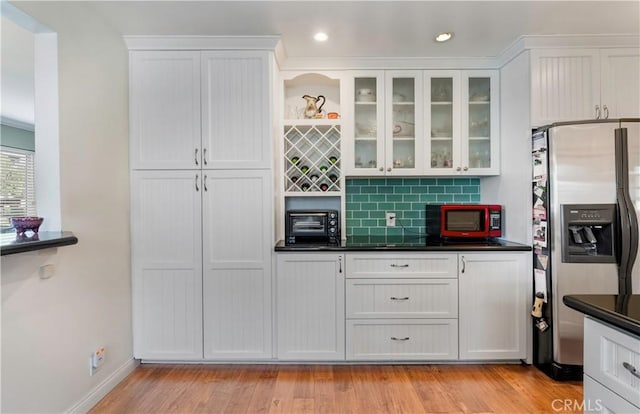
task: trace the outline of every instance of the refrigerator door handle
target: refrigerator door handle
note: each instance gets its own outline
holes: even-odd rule
[[[619,295],[632,294],[632,270],[637,255],[639,239],[638,220],[629,191],[629,180],[628,173],[629,169],[628,156],[628,141],[626,128],[616,128],[615,133],[616,177],[616,194],[620,224],[618,240],[620,241],[618,279],[619,277]]]

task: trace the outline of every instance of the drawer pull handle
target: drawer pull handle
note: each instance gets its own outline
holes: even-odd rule
[[[400,265],[396,264],[392,264],[389,266],[396,268],[408,268],[409,266],[409,264],[404,264]]]
[[[640,374],[636,368],[630,364],[626,362],[623,362],[623,367],[629,371],[635,377],[640,379]]]
[[[409,297],[400,297],[402,298],[396,297],[390,297],[391,300],[398,301],[402,301],[409,300]]]
[[[410,337],[396,338],[398,337],[392,337],[389,339],[396,341],[406,341],[410,339]]]

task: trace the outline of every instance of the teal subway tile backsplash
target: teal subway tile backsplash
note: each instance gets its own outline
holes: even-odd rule
[[[480,178],[359,178],[346,180],[346,214],[347,222],[346,235],[372,235],[381,236],[385,235],[420,234],[425,234],[425,204],[442,203],[480,203]],[[385,211],[392,211],[396,213],[396,227],[386,227]]]

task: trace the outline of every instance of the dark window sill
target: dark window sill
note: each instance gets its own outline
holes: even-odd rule
[[[70,232],[41,231],[36,235],[18,238],[15,233],[6,233],[0,234],[0,255],[2,256],[38,250],[64,246],[73,245],[78,243],[78,239]]]

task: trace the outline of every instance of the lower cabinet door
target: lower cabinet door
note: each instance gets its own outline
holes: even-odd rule
[[[366,320],[348,320],[346,330],[347,360],[458,360],[458,324],[456,319],[368,319]]]
[[[640,338],[620,331],[590,317],[584,317],[584,373],[634,404],[640,406],[640,379],[637,374],[640,369]]]
[[[204,339],[204,359],[272,359],[272,341],[271,306],[272,286],[271,282],[272,262],[272,179],[270,171],[258,170],[204,170],[202,190],[203,204],[203,313]]]
[[[492,253],[465,253],[459,255],[459,290],[460,360],[513,360],[526,358],[526,330],[530,316],[528,300],[531,296],[530,268],[531,252]]]
[[[345,300],[344,289],[344,255],[324,253],[303,254],[297,253],[279,253],[277,258],[277,357],[281,360],[343,360],[345,347],[344,334],[344,304]]]
[[[585,413],[604,413],[621,414],[640,413],[640,408],[632,404],[587,375],[583,376],[584,396],[583,407],[572,407],[572,409],[577,409],[582,408]],[[556,408],[565,408],[563,407],[553,407]]]
[[[202,360],[202,294],[201,197],[200,178],[197,171],[133,171],[131,177],[132,275],[134,358],[150,360]]]

